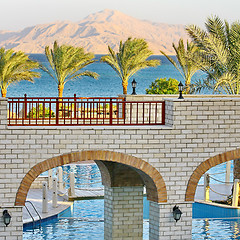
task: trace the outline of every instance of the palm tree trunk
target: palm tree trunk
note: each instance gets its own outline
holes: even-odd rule
[[[63,94],[64,85],[58,85],[58,97],[61,98],[62,98]]]
[[[123,90],[123,94],[127,94],[127,91],[128,81],[122,81]]]
[[[185,93],[188,94],[189,94],[190,90],[191,78],[187,78],[185,81],[185,90],[186,88]]]
[[[62,99],[61,99],[63,95],[63,93],[64,85],[58,85],[58,97],[60,98],[59,101],[60,102],[62,102]],[[61,117],[63,116],[64,109],[62,108],[64,107],[63,103],[59,103],[59,111],[58,116]]]
[[[7,89],[1,89],[1,91],[2,97],[6,97]]]

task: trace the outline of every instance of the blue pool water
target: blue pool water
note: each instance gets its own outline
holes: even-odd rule
[[[104,199],[97,199],[95,200],[89,200],[75,201],[72,209],[69,209],[62,214],[59,215],[59,217],[43,223],[41,227],[37,227],[33,230],[32,227],[24,227],[24,240],[41,240],[50,239],[48,240],[56,239],[61,240],[76,239],[80,239],[97,240],[95,239],[104,240],[104,224],[103,220],[104,204]],[[144,228],[144,240],[148,240],[148,234],[149,228],[148,220],[145,219],[143,224]]]
[[[60,240],[73,239],[104,240],[104,200],[102,199],[90,200],[75,201],[72,208],[64,212],[54,219],[44,222],[41,227],[33,229],[30,227],[24,227],[23,240],[48,240],[56,239]],[[193,203],[193,216],[195,217],[192,224],[193,228],[192,239],[197,240],[205,239],[226,240],[240,239],[240,219],[237,218],[233,219],[213,219],[208,217],[214,217],[205,215],[200,216],[198,212],[202,213],[200,204]],[[96,164],[84,165],[74,165],[62,166],[65,173],[64,178],[66,182],[66,188],[69,188],[69,179],[66,173],[73,172],[76,174],[76,188],[91,187],[102,187],[101,182],[101,176]],[[144,235],[143,240],[149,240],[148,233],[149,229],[148,215],[149,211],[147,199],[144,199],[144,224],[143,222]],[[224,177],[225,164],[221,164],[210,170],[209,173],[216,174],[214,177],[224,182]],[[53,169],[54,174],[57,173],[56,169]],[[203,183],[201,179],[199,183]],[[197,218],[201,216],[201,220]],[[42,174],[46,175],[47,173]]]

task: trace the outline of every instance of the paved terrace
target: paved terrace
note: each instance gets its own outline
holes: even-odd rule
[[[42,213],[42,189],[30,189],[27,196],[27,201],[31,201],[37,210],[40,215],[42,219],[54,216],[60,213],[65,210],[73,204],[73,202],[71,202],[67,201],[64,197],[60,196],[58,196],[58,204],[56,208],[52,208],[52,199],[51,201],[52,195],[52,190],[48,190],[48,200],[49,198],[48,205],[48,213]],[[23,223],[28,223],[33,221],[31,217],[27,211],[25,207],[23,209]],[[25,203],[28,208],[34,219],[36,222],[39,218],[37,214],[33,209],[29,203]]]

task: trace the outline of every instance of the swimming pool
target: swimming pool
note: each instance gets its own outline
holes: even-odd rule
[[[74,202],[73,208],[66,211],[59,215],[59,217],[43,223],[41,227],[33,229],[30,227],[24,227],[23,240],[49,240],[56,239],[60,240],[73,239],[104,240],[104,224],[103,220],[104,216],[104,200],[102,199],[94,200],[83,200]],[[224,240],[240,239],[240,219],[194,219],[192,224],[193,228],[192,239],[197,240],[205,239]],[[83,177],[76,178],[76,187],[88,186],[93,187],[101,187],[100,174],[96,165],[92,164],[93,165],[74,165],[64,166],[63,168],[65,172],[73,171],[77,175]],[[143,240],[149,240],[149,224],[148,219],[144,219],[143,227],[144,231]],[[148,205],[144,203],[144,216],[147,217]],[[65,174],[66,185],[68,188],[69,180]],[[222,171],[223,166],[219,166],[218,171]]]
[[[69,209],[62,214],[57,218],[43,223],[41,227],[33,229],[30,227],[25,227],[23,237],[24,240],[51,240],[55,239],[62,240],[70,239],[93,240],[97,239],[102,240],[104,239],[104,221],[103,223],[104,201],[102,198],[97,200],[84,200],[75,202],[72,209]],[[193,219],[193,228],[192,239],[197,240],[205,239],[224,240],[240,239],[240,219]],[[148,232],[149,224],[148,219],[144,219],[143,227],[144,229],[144,233],[143,240],[149,240]]]

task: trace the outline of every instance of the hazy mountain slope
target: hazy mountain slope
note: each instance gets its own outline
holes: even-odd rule
[[[65,43],[78,46],[83,46],[86,50],[98,54],[107,52],[107,45],[109,45],[116,50],[120,40],[124,40],[130,36],[146,39],[155,54],[159,54],[159,49],[166,51],[168,53],[172,53],[172,42],[177,42],[181,36],[182,37],[187,40],[187,36],[183,25],[173,25],[161,23],[154,23],[149,21],[139,20],[124,14],[118,11],[110,10],[104,10],[90,15],[78,23],[74,23],[69,21],[56,22],[47,24],[41,24],[23,29],[24,30],[18,32],[4,31],[0,31],[0,47],[13,48],[16,50],[21,50],[28,53],[43,53],[45,45],[51,45],[56,39],[60,43]]]

